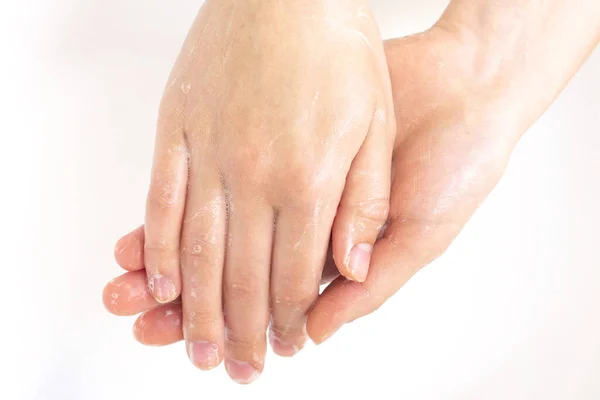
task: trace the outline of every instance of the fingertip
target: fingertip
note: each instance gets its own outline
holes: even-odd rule
[[[307,332],[308,336],[316,345],[320,345],[336,333],[345,323],[336,320],[335,324],[323,310],[317,310],[312,312],[308,319],[307,326]]]
[[[143,321],[144,313],[137,318],[132,327],[132,332],[134,336],[135,340],[142,344],[145,344],[143,338],[143,331],[145,324]]]
[[[371,257],[373,250],[373,246],[369,243],[357,243],[352,249],[348,258],[347,269],[349,273],[348,279],[361,283],[365,281],[368,274]]]
[[[143,270],[142,271],[128,272],[114,279],[107,283],[103,290],[103,302],[105,307],[110,313],[120,316],[128,316],[137,314],[157,306],[156,302],[149,292],[146,283],[146,276]]]
[[[119,239],[114,248],[114,257],[118,265],[122,268],[129,271],[136,271],[144,268],[143,258],[144,236],[144,227],[141,226]]]
[[[344,325],[344,321],[341,308],[336,299],[332,294],[335,294],[336,288],[342,282],[347,280],[343,277],[339,277],[327,287],[325,291],[321,294],[315,303],[307,318],[306,331],[310,339],[317,345],[321,344],[329,338]]]
[[[356,231],[353,226],[346,223],[342,220],[337,222],[334,228],[333,245],[334,262],[340,274],[348,280],[361,283],[366,281],[369,270],[370,262],[373,249],[373,244],[365,241],[358,243],[353,242],[357,239],[346,233]]]
[[[262,367],[258,368],[251,363],[239,361],[238,360],[226,359],[225,362],[225,367],[228,374],[233,381],[239,384],[244,385],[250,384],[260,377],[262,371]]]
[[[133,325],[133,334],[135,339],[141,344],[151,346],[166,346],[183,340],[182,323],[182,309],[180,304],[170,304],[157,307],[140,315]]]
[[[306,341],[306,335],[295,337],[293,341],[283,340],[271,327],[268,332],[268,337],[269,343],[274,353],[282,357],[292,357],[304,348]]]
[[[119,310],[118,305],[118,298],[119,296],[116,290],[115,281],[114,279],[106,284],[103,290],[102,295],[103,304],[107,311],[115,315],[120,315],[118,311]]]
[[[363,284],[348,280],[343,277],[339,277],[327,287],[325,291],[320,295],[314,306],[308,316],[306,330],[308,335],[313,342],[318,345],[327,340],[347,323],[355,319],[355,313],[360,310],[360,304],[370,295],[365,289]]]
[[[167,304],[172,302],[179,297],[180,289],[171,278],[160,274],[154,274],[149,277],[148,282],[148,287],[157,302],[161,304]]]

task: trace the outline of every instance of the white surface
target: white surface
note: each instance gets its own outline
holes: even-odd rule
[[[556,103],[519,144],[504,180],[443,258],[424,270],[378,312],[350,325],[321,347],[310,346],[291,361],[269,356],[265,372],[255,385],[242,387],[230,382],[222,368],[206,374],[191,367],[181,344],[160,349],[135,344],[130,332],[132,318],[116,318],[103,311],[100,294],[105,281],[120,273],[111,256],[115,239],[142,223],[145,192],[148,181],[157,106],[165,79],[198,6],[197,1],[118,0],[35,0],[5,3],[0,38],[6,56],[1,76],[3,107],[0,153],[2,233],[2,292],[5,303],[0,333],[1,399],[69,400],[215,398],[334,398],[591,400],[600,398],[600,263],[597,258],[600,193],[600,54],[598,50]],[[387,37],[425,29],[443,11],[446,1],[379,1],[373,5]]]

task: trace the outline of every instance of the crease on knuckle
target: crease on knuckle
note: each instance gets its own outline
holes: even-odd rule
[[[314,284],[313,279],[301,278],[291,278],[284,286],[275,291],[273,298],[274,298],[274,306],[279,306],[283,305],[298,312],[306,312],[312,305],[318,296],[318,284]]]
[[[186,328],[198,331],[202,331],[204,333],[215,333],[219,324],[222,324],[222,319],[218,317],[215,313],[207,309],[198,308],[193,311],[188,311],[185,315]]]
[[[178,261],[178,251],[177,247],[173,245],[169,242],[165,240],[147,240],[144,244],[144,258],[155,258],[167,261]]]
[[[260,337],[262,333],[258,332],[254,332],[254,334],[247,332],[243,334],[232,329],[227,329],[227,346],[231,346],[235,349],[250,349],[254,350],[260,347],[262,341]]]
[[[305,336],[305,324],[295,323],[291,319],[283,324],[281,320],[274,320],[269,328],[271,332],[275,337],[280,338],[285,338],[290,339],[294,337],[301,337]]]
[[[226,286],[227,292],[227,297],[229,297],[235,302],[248,307],[255,303],[255,299],[260,296],[263,291],[264,291],[263,284],[255,274],[251,273],[237,273],[236,276],[229,279]]]
[[[245,146],[238,146],[234,149],[228,148],[226,153],[219,158],[223,160],[221,163],[223,168],[232,181],[238,183],[241,188],[248,187],[265,186],[265,178],[273,164],[265,157],[257,156],[260,152],[260,147],[250,145]]]
[[[153,178],[148,192],[147,201],[148,208],[152,210],[164,211],[168,211],[176,207],[179,202],[179,195],[176,184],[167,180],[157,178]]]
[[[369,221],[375,224],[380,228],[382,227],[384,223],[388,220],[390,208],[390,203],[389,198],[384,198],[380,199],[373,199],[357,202],[350,204],[340,204],[340,211],[348,211],[359,219],[365,221]]]
[[[218,281],[217,271],[211,268],[194,268],[191,272],[184,275],[185,281],[183,287],[183,294],[186,298],[186,301],[192,303],[194,308],[209,309],[213,304],[214,299],[218,297],[220,292],[217,285]]]

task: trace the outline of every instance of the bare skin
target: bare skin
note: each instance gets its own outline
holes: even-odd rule
[[[391,160],[395,128],[389,73],[377,26],[364,0],[289,2],[269,1],[207,0],[203,6],[188,35],[165,90],[160,108],[153,169],[146,210],[144,253],[149,288],[158,302],[167,303],[182,295],[184,333],[190,360],[201,369],[215,368],[223,359],[232,378],[244,384],[256,378],[263,369],[267,327],[283,353],[293,353],[304,346],[307,313],[318,296],[319,281],[333,230],[333,250],[343,274],[357,281],[365,281],[374,242],[388,216]]]
[[[440,54],[447,53],[449,58],[459,59],[458,43],[453,36],[441,29],[435,29],[425,34],[387,42],[386,51],[397,107],[397,118],[400,123],[396,140],[393,172],[392,199],[402,200],[392,203],[393,209],[399,215],[391,223],[378,243],[388,238],[401,227],[407,244],[412,244],[423,241],[423,247],[431,243],[432,249],[437,247],[425,233],[431,230],[429,224],[422,224],[420,213],[436,208],[439,215],[446,210],[453,211],[459,206],[470,204],[474,207],[479,203],[468,198],[482,199],[494,185],[501,174],[510,150],[503,136],[490,132],[488,136],[465,134],[465,120],[469,119],[468,110],[477,108],[466,106],[468,89],[455,93],[440,93],[447,88],[456,86],[440,83],[461,79],[457,69],[450,69]],[[181,313],[181,304],[161,306],[144,287],[144,264],[142,254],[144,243],[144,227],[140,227],[120,240],[116,247],[115,253],[118,264],[130,272],[112,281],[105,290],[105,303],[111,312],[121,315],[130,315],[149,310],[137,323],[138,339],[151,344],[166,344],[170,341],[156,332],[146,335],[148,327],[160,323],[161,310]],[[424,247],[407,255],[432,258],[442,250],[433,251]],[[330,278],[336,270],[331,256],[325,268]],[[448,192],[456,193],[456,186],[470,189],[461,196],[451,196]],[[353,287],[348,280],[341,278],[336,282],[346,288]],[[454,235],[460,226],[449,225],[448,236]],[[466,156],[477,153],[485,155],[485,160]],[[171,339],[181,337],[168,330],[163,330]],[[446,98],[449,105],[439,105],[438,98]],[[439,65],[445,65],[448,75],[442,74]],[[491,154],[486,147],[497,148],[496,154]],[[406,60],[402,55],[410,52],[414,56]],[[398,257],[398,251],[390,252],[389,257]],[[438,157],[444,151],[447,157]],[[428,79],[417,80],[420,75]],[[406,76],[415,76],[407,81]],[[357,297],[361,293],[351,293]],[[464,180],[455,178],[465,176]],[[398,218],[405,221],[397,223]]]
[[[423,266],[442,254],[500,178],[514,145],[529,126],[546,109],[597,43],[600,36],[600,5],[587,1],[566,2],[558,1],[538,4],[539,9],[529,8],[518,16],[509,6],[498,8],[485,2],[453,2],[437,26],[422,35],[386,42],[386,51],[392,82],[398,127],[394,149],[389,225],[373,250],[369,275],[364,283],[352,282],[340,277],[333,282],[316,302],[309,316],[307,332],[317,344],[325,340],[344,324],[375,310]],[[181,318],[166,318],[181,312],[178,304],[158,305],[145,290],[142,272],[131,272],[110,283],[105,290],[107,308],[117,314],[133,314],[146,311],[135,324],[136,337],[145,344],[164,345],[181,339]],[[119,265],[140,271],[144,268],[141,258],[132,254],[142,254],[139,230],[123,238],[117,248],[128,242],[133,249],[118,256]],[[576,35],[566,34],[579,25],[583,26]],[[478,38],[485,38],[491,43],[480,43]],[[522,7],[521,2],[515,0],[513,6]],[[560,51],[563,57],[556,57],[553,51]],[[544,16],[537,20],[532,16]]]

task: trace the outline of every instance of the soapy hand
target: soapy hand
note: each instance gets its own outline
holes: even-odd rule
[[[366,279],[372,247],[388,215],[391,158],[395,129],[389,74],[378,29],[365,1],[315,1],[303,2],[207,0],[196,19],[170,77],[160,107],[153,169],[146,210],[144,261],[151,293],[159,303],[169,303],[181,294],[183,331],[190,359],[201,369],[215,368],[223,359],[232,378],[242,383],[253,381],[263,369],[267,326],[276,353],[291,356],[305,343],[307,314],[318,295],[319,283],[331,235],[333,255],[342,274],[359,282]]]

